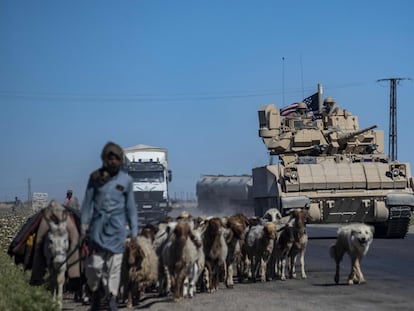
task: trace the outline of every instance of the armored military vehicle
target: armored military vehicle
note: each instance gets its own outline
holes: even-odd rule
[[[388,156],[384,154],[384,134],[382,130],[375,130],[376,125],[360,129],[358,117],[347,111],[336,107],[335,112],[331,113],[323,106],[322,95],[322,86],[318,84],[318,92],[308,98],[307,105],[312,112],[298,117],[297,114],[287,114],[285,109],[280,110],[273,104],[261,107],[258,112],[259,120],[259,134],[269,152],[270,157],[278,156],[277,163],[252,169],[253,182],[252,195],[255,203],[255,214],[260,217],[267,208],[276,207],[285,215],[293,208],[307,208],[314,222],[323,224],[361,222],[371,224],[375,227],[376,237],[404,238],[408,230],[410,219],[414,206],[413,182],[409,163],[401,163],[397,161],[390,161]]]

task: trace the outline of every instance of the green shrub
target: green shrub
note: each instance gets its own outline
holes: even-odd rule
[[[30,276],[28,272],[24,272],[20,266],[16,266],[10,257],[5,252],[0,252],[0,311],[50,311],[59,310],[57,303],[53,301],[51,293],[42,286],[29,286],[29,280]]]

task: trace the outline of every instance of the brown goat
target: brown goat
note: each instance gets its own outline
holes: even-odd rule
[[[137,236],[137,246],[132,248],[129,238],[126,242],[126,247],[123,260],[121,279],[121,283],[125,289],[124,296],[127,295],[128,302],[126,307],[130,308],[138,303],[141,296],[149,285],[150,286],[155,285],[158,280],[158,258],[152,245],[150,240],[142,236]]]
[[[242,277],[242,254],[241,250],[243,247],[245,240],[245,234],[246,230],[249,225],[249,220],[246,215],[240,213],[229,217],[227,221],[227,227],[229,230],[228,235],[226,238],[226,242],[228,246],[228,252],[226,260],[227,270],[227,276],[225,282],[227,288],[233,288],[234,284],[233,279],[234,274],[233,267],[234,262],[236,262],[237,272],[239,282],[241,283],[243,278]]]
[[[213,292],[217,290],[219,284],[220,266],[226,264],[225,262],[227,255],[227,245],[223,237],[223,227],[221,219],[217,217],[212,217],[214,218],[209,219],[205,230],[203,236],[203,243],[205,258],[205,265],[207,270],[208,276],[208,280],[207,289],[209,292]]]
[[[312,219],[307,210],[301,209],[295,209],[290,211],[291,218],[293,221],[293,230],[294,242],[291,248],[289,255],[289,278],[296,278],[296,270],[295,272],[296,259],[298,255],[300,256],[301,274],[301,279],[306,279],[307,277],[305,270],[305,259],[304,259],[306,248],[308,241],[308,237],[305,228],[307,220],[312,220]]]
[[[189,279],[189,271],[191,271],[196,263],[198,254],[197,248],[201,246],[201,242],[194,235],[188,222],[178,222],[168,239],[162,250],[162,260],[167,278],[167,291],[170,287],[175,301],[181,300],[184,296],[184,283],[187,277]]]

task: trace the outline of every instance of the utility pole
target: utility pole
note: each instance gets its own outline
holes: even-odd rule
[[[397,140],[397,89],[396,87],[398,82],[402,80],[412,80],[409,78],[386,78],[377,80],[377,82],[386,81],[390,81],[390,108],[389,131],[389,146],[388,155],[391,161],[395,161],[398,157]]]

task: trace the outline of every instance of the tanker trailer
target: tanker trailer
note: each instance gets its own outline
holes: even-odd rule
[[[196,192],[198,204],[198,209],[204,213],[217,215],[218,214],[226,216],[242,212],[249,216],[254,214],[253,202],[251,194],[252,182],[252,176],[248,175],[202,175],[196,185]]]
[[[268,208],[277,207],[284,216],[293,208],[307,208],[315,223],[326,224],[330,223],[341,224],[356,222],[361,222],[373,225],[377,237],[404,238],[408,230],[410,219],[414,206],[413,181],[411,175],[410,164],[397,161],[390,161],[388,156],[383,154],[384,146],[384,134],[382,130],[375,130],[376,125],[361,129],[359,125],[358,117],[345,110],[338,108],[333,115],[322,109],[322,88],[319,84],[318,92],[308,98],[308,107],[313,113],[300,116],[285,113],[272,104],[261,107],[258,112],[259,118],[259,135],[271,156],[278,156],[278,163],[255,168],[252,171],[253,182],[252,193],[255,206],[255,216],[261,216]]]

